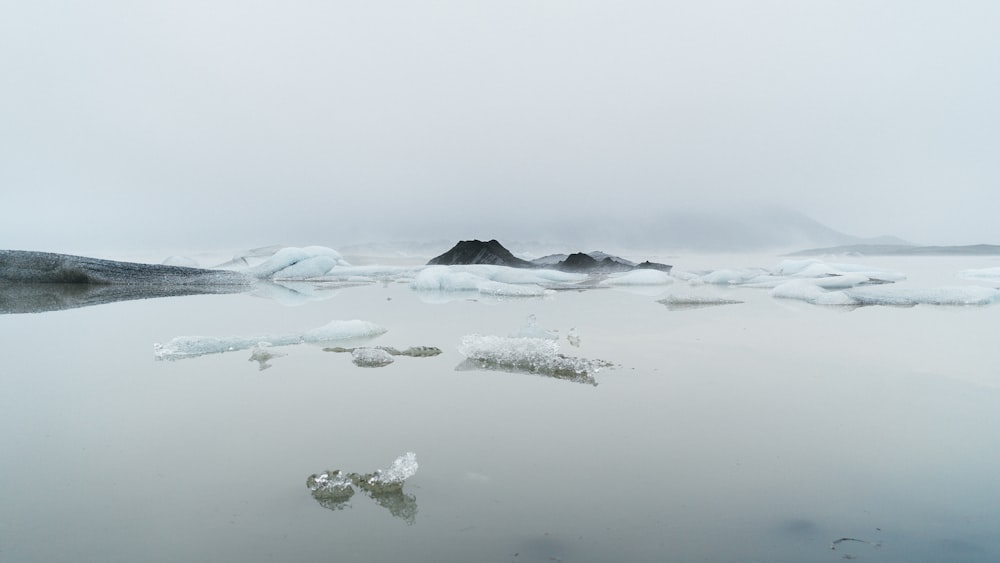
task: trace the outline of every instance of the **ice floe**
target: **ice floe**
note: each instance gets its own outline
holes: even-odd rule
[[[245,272],[257,278],[288,279],[306,279],[322,276],[337,266],[351,266],[337,251],[330,248],[319,246],[310,246],[305,248],[293,247],[282,248],[258,265],[247,268]]]
[[[557,341],[546,338],[520,337],[506,337],[489,335],[472,334],[461,337],[459,352],[468,359],[455,369],[461,370],[480,369],[535,374],[595,385],[594,374],[604,368],[613,365],[605,361],[566,356],[560,353]]]
[[[303,332],[276,335],[211,337],[207,336],[183,336],[177,337],[163,344],[154,343],[154,357],[158,360],[174,360],[247,349],[257,346],[282,346],[306,343],[320,343],[341,340],[350,340],[370,338],[386,333],[387,329],[371,322],[359,320],[335,320],[321,327]]]
[[[562,272],[551,270],[531,270],[512,268],[503,266],[471,265],[469,266],[429,266],[418,272],[410,284],[412,289],[423,292],[476,292],[487,296],[510,297],[535,297],[544,296],[552,293],[553,288],[566,286],[588,280],[588,275]]]
[[[772,295],[778,298],[799,300],[819,305],[860,306],[880,305],[893,306],[914,306],[919,304],[936,305],[986,305],[995,303],[1000,295],[1000,290],[979,286],[949,287],[922,289],[881,285],[852,287],[844,289],[832,290],[820,286],[813,280],[792,280],[772,289]]]
[[[411,524],[415,521],[417,510],[416,500],[414,496],[403,493],[403,484],[416,473],[419,466],[414,452],[408,452],[393,461],[389,467],[365,474],[345,473],[340,470],[328,470],[322,473],[309,476],[305,482],[313,496],[323,507],[333,510],[341,510],[350,506],[349,502],[355,493],[354,487],[361,489],[380,506],[389,510],[392,515]]]
[[[644,269],[638,269],[633,271],[611,274],[605,279],[601,280],[597,285],[606,286],[650,286],[667,285],[672,283],[676,280],[669,274],[660,270]]]

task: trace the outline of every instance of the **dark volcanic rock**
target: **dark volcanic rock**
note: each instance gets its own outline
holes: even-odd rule
[[[587,254],[583,253],[575,253],[569,255],[566,259],[553,266],[558,270],[570,272],[591,273],[609,273],[629,271],[635,269],[633,266],[620,262],[608,257],[598,260]]]
[[[461,241],[448,251],[430,260],[427,265],[460,265],[479,264],[496,265],[520,268],[534,268],[534,264],[516,257],[496,240],[485,242],[477,240]]]
[[[654,269],[666,272],[671,270],[672,266],[647,261],[637,264],[622,258],[595,251],[590,253],[579,252],[563,257],[559,255],[548,256],[534,261],[527,261],[516,257],[495,240],[485,242],[475,240],[460,242],[447,252],[430,260],[427,265],[453,265],[480,264],[497,265],[520,268],[547,268],[576,273],[589,273],[602,274],[631,271],[638,269]]]

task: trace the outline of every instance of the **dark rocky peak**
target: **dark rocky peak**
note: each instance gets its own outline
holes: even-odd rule
[[[485,242],[477,240],[462,241],[446,252],[430,260],[427,265],[458,265],[479,264],[496,265],[521,268],[529,268],[536,267],[532,263],[516,257],[496,240]]]
[[[617,261],[609,256],[606,256],[599,260],[586,253],[576,253],[568,255],[566,259],[555,265],[555,268],[563,271],[574,272],[583,272],[587,273],[594,272],[607,273],[629,271],[635,269],[631,265]]]

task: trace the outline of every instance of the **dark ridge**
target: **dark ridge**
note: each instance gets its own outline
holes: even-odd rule
[[[518,258],[494,239],[487,242],[473,240],[460,242],[447,252],[431,259],[427,265],[457,265],[480,264],[497,265],[520,268],[550,268],[568,272],[581,273],[610,273],[631,271],[637,269],[654,269],[670,273],[672,266],[646,261],[640,264],[635,264],[622,258],[601,253],[574,253],[557,262],[544,260],[532,262]]]
[[[485,242],[477,240],[461,241],[448,251],[430,260],[427,265],[462,265],[479,264],[496,265],[520,268],[535,268],[534,264],[516,257],[496,240]]]
[[[43,252],[8,250],[0,250],[0,282],[33,284],[38,283],[78,284],[165,285],[241,285],[250,283],[249,278],[237,272],[176,266],[135,263]]]
[[[616,261],[609,257],[598,260],[585,253],[574,253],[569,255],[566,259],[556,264],[553,268],[563,271],[572,272],[587,273],[592,272],[609,273],[630,271],[636,268],[627,264]]]

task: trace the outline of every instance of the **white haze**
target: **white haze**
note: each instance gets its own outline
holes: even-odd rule
[[[1000,187],[1000,38],[1000,4],[991,1],[931,2],[909,1],[503,2],[5,2],[0,9],[0,247],[45,250],[240,247],[274,243],[343,245],[352,242],[500,237],[576,239],[585,242],[629,231],[663,235],[662,246],[684,246],[684,231],[667,226],[678,211],[725,209],[726,217],[773,204],[798,211],[838,231],[865,237],[887,234],[926,244],[1000,243],[1000,222],[995,219]],[[727,241],[724,220],[717,238]]]

